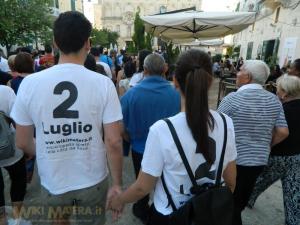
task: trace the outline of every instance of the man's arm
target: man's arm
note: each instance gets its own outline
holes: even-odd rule
[[[121,124],[118,120],[117,122],[110,123],[108,124],[104,124],[104,139],[107,150],[107,154],[112,176],[113,182],[113,186],[121,186],[122,184],[122,168],[123,164],[122,145],[121,128]]]
[[[34,129],[33,125],[25,126],[23,126],[16,124],[16,147],[24,151],[24,153],[28,154],[30,156],[34,156],[36,151],[35,147],[34,136]]]
[[[273,131],[273,134],[271,146],[273,146],[281,142],[288,137],[289,133],[289,131],[287,127],[275,127]]]

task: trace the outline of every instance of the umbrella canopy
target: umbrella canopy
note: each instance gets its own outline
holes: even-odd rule
[[[251,24],[255,22],[256,12],[202,12],[191,10],[193,11],[187,11],[175,13],[171,13],[148,16],[141,17],[145,23],[145,27],[147,32],[152,33],[156,36],[160,37],[165,40],[171,40],[177,42],[186,43],[193,40],[198,38],[203,39],[209,39],[214,38],[223,37],[227,35],[236,33],[246,28]]]

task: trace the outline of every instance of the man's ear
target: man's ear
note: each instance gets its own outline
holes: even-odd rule
[[[58,47],[54,39],[54,37],[52,43],[54,48],[57,49],[58,49]]]
[[[91,42],[90,38],[85,42],[84,46],[86,51],[89,52],[91,48]]]
[[[144,75],[149,75],[149,71],[144,67],[143,74]]]

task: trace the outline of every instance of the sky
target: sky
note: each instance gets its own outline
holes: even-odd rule
[[[235,10],[236,6],[239,1],[240,0],[202,0],[202,10],[205,11],[231,11]]]

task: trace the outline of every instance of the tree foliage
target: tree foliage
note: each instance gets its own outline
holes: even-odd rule
[[[180,53],[180,50],[178,46],[176,47],[175,48],[172,42],[166,44],[166,50],[168,58],[167,63],[168,61],[168,65],[169,63],[170,65],[175,63],[176,62],[178,57]]]
[[[136,52],[140,50],[145,49],[152,50],[152,41],[153,37],[151,34],[145,33],[145,28],[144,23],[140,16],[140,10],[138,9],[135,15],[134,26],[134,33],[132,37],[133,43],[134,43],[134,47]]]
[[[107,29],[100,29],[93,28],[91,34],[92,44],[95,45],[100,45],[105,47],[108,48],[110,47],[110,44],[115,45],[117,45],[117,41],[119,37],[119,35],[117,32],[113,32]]]
[[[52,11],[51,7],[53,2],[52,0],[0,0],[0,16],[1,20],[0,25],[0,44],[6,47],[7,51],[9,52],[12,46],[17,44],[22,45],[27,45],[39,41],[43,42],[50,39],[49,35],[54,17],[51,15]]]

